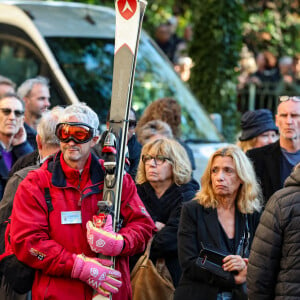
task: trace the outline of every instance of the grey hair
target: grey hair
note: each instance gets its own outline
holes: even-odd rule
[[[17,95],[18,93],[19,97],[23,99],[25,97],[29,96],[29,95],[35,84],[40,84],[49,88],[49,80],[46,78],[42,76],[36,76],[38,77],[28,79],[21,84],[17,90]]]
[[[16,84],[10,79],[4,76],[0,75],[0,84],[2,84],[10,86],[14,89],[16,88]]]
[[[60,115],[59,122],[67,122],[70,117],[76,117],[79,121],[89,125],[90,126],[95,129],[98,130],[99,124],[99,119],[97,115],[86,103],[82,102],[79,102],[81,103],[71,105],[66,107],[63,113]]]
[[[56,124],[57,126],[59,118],[62,113],[63,113],[64,109],[63,107],[57,106],[50,110],[43,113],[42,117],[37,127],[37,134],[40,136],[42,144],[53,145],[60,145],[60,143],[58,139],[55,134]]]
[[[0,95],[0,101],[5,98],[14,98],[18,100],[19,100],[22,105],[23,111],[25,107],[24,104],[24,102],[17,94],[8,92],[9,93],[6,93],[2,95]]]

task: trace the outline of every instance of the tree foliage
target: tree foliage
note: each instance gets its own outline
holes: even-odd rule
[[[244,29],[243,34],[245,42],[252,51],[256,53],[262,50],[268,50],[279,57],[285,55],[293,55],[300,52],[300,31],[299,0],[293,0],[259,1],[251,1],[247,0],[245,4],[248,18],[244,25]]]
[[[240,58],[239,56],[243,41],[254,53],[264,50],[269,50],[279,57],[283,55],[293,55],[300,52],[300,33],[299,0],[208,0],[204,1],[198,0],[148,0],[148,5],[145,16],[143,26],[153,36],[155,28],[161,23],[165,22],[173,15],[178,16],[179,24],[177,33],[180,35],[187,24],[192,23],[194,30],[194,37],[190,45],[189,54],[194,62],[190,84],[192,89],[201,102],[209,112],[218,112],[223,116],[224,134],[228,141],[234,141],[239,121],[239,114],[237,110],[236,84],[238,74],[236,70]],[[82,0],[76,2],[114,6],[114,0]]]
[[[209,112],[217,112],[222,115],[224,124],[224,134],[228,141],[233,141],[236,132],[237,122],[236,88],[237,76],[235,69],[239,60],[239,55],[242,45],[242,27],[244,15],[242,4],[239,0],[226,0],[220,1],[216,0],[206,1],[200,1],[194,0],[193,7],[194,12],[192,20],[194,27],[194,34],[193,41],[190,48],[190,54],[194,63],[190,84],[197,97],[204,105]]]

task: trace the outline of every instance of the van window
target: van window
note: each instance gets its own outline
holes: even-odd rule
[[[46,62],[38,50],[34,45],[28,36],[16,29],[10,26],[1,26],[1,30],[4,27],[6,32],[11,34],[0,34],[0,74],[12,79],[16,84],[18,86],[27,79],[42,75],[46,77],[50,80],[51,100],[52,106],[59,105],[66,105],[67,103],[60,91],[59,85],[56,79],[52,75]]]
[[[87,103],[98,113],[101,123],[104,125],[111,98],[114,45],[114,11],[105,7],[76,4],[41,1],[18,1],[18,5],[30,19],[23,18],[23,27],[13,23],[0,22],[0,73],[11,78],[18,85],[26,79],[39,74],[50,78],[51,105],[64,104],[71,100],[66,89],[66,84],[70,84],[78,99]],[[184,83],[180,79],[167,59],[147,34],[142,32],[138,53],[132,103],[139,116],[149,103],[159,98],[166,97],[172,97],[180,103],[182,110],[182,139],[194,142],[221,142],[221,136],[210,120],[208,115]],[[46,61],[45,50],[41,45],[45,41],[31,33],[30,26],[36,26],[50,48],[68,82],[61,83],[61,77],[54,74],[57,66],[53,61]]]
[[[220,137],[217,131],[210,121],[208,116],[196,102],[196,100],[175,73],[172,67],[151,43],[145,34],[140,42],[138,55],[133,94],[133,107],[138,113],[143,111],[150,102],[162,97],[173,97],[180,102],[182,109],[182,138],[197,141],[220,141]],[[110,39],[104,39],[48,37],[46,39],[60,66],[75,92],[81,101],[87,101],[98,113],[102,122],[105,120],[111,99],[114,45],[114,41]]]
[[[9,77],[14,78],[14,81],[18,84],[22,83],[23,79],[38,76],[40,68],[39,67],[39,63],[36,59],[32,51],[27,47],[15,41],[3,41],[0,36],[0,70],[5,70],[5,76]]]

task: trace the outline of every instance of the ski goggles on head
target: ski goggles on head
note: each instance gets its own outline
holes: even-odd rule
[[[297,102],[300,102],[300,96],[279,96],[279,100],[280,102],[284,102],[290,100]]]
[[[89,141],[94,137],[96,133],[96,129],[95,129],[88,125],[84,123],[74,122],[65,122],[57,124],[55,133],[57,137],[61,142],[65,142],[66,143],[72,140],[76,143],[81,144],[85,143]]]

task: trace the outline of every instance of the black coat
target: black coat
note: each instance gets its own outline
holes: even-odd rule
[[[266,203],[273,193],[282,188],[281,179],[280,162],[282,158],[282,153],[280,147],[279,141],[260,148],[255,148],[247,151],[247,155],[253,163],[254,167],[258,180],[261,185],[264,198],[264,202]]]
[[[141,185],[137,185],[137,191],[147,210],[155,223],[157,221],[165,224],[165,227],[158,232],[154,237],[150,253],[150,258],[155,262],[157,258],[164,258],[173,280],[174,285],[177,286],[181,273],[181,271],[178,260],[177,235],[179,221],[182,203],[191,200],[194,196],[199,187],[198,183],[193,180],[187,184],[180,186],[173,184],[164,194],[159,200],[157,197],[154,190],[148,182]]]
[[[268,202],[262,215],[261,220],[257,229],[250,254],[247,278],[247,282],[250,300],[296,299],[300,299],[300,199],[300,169],[296,169],[286,181],[284,188],[276,192]]]
[[[129,140],[127,145],[128,147],[129,160],[130,164],[128,172],[135,181],[135,179],[136,175],[141,153],[142,146],[138,141],[136,135],[133,135]]]
[[[233,274],[227,281],[207,271],[202,269],[196,265],[196,261],[202,248],[201,243],[208,248],[218,250],[223,252],[224,250],[222,246],[223,242],[217,215],[217,209],[205,208],[196,201],[191,201],[183,205],[178,234],[178,245],[179,261],[183,272],[182,277],[176,290],[174,300],[213,300],[217,299],[217,293],[221,290],[231,290],[239,287],[234,282]],[[244,233],[245,227],[243,215],[236,210],[235,235],[235,245],[239,244],[239,242]],[[259,213],[248,215],[249,233],[250,233],[249,244],[251,244],[259,219]]]
[[[34,150],[33,152],[27,154],[20,157],[13,165],[9,173],[9,177],[12,177],[14,173],[26,167],[40,164],[39,154],[38,150]]]

